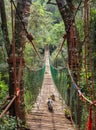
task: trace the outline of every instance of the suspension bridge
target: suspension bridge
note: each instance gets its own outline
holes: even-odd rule
[[[75,17],[80,5],[82,1],[81,0],[76,12],[70,23],[71,23],[68,28],[68,29],[63,37],[63,41],[57,53],[56,58],[57,58],[61,51],[65,41],[69,34],[70,40],[70,44],[68,49],[69,63],[66,68],[67,69],[57,70],[50,62],[50,66],[49,63],[49,57],[48,50],[45,54],[46,58],[46,69],[43,84],[36,101],[31,112],[27,115],[27,126],[28,124],[30,130],[69,130],[80,129],[95,130],[96,128],[96,102],[94,98],[94,80],[92,72],[92,59],[90,47],[90,42],[89,25],[90,27],[89,20],[90,22],[89,15],[89,7],[87,3],[89,1],[85,0],[85,26],[87,31],[84,32],[84,55],[85,61],[84,59],[85,64],[84,68],[86,77],[86,83],[88,87],[88,91],[90,94],[91,99],[86,96],[86,93],[81,92],[80,84],[79,63],[77,40],[76,38],[75,40],[76,34],[74,24]],[[15,44],[14,39],[14,24],[12,24],[12,52],[13,56],[12,57],[10,56],[8,60],[8,64],[11,65],[12,69],[14,68],[13,75],[14,79],[14,84],[12,84],[14,88],[14,89],[10,97],[10,100],[3,111],[0,115],[0,120],[4,115],[10,108],[11,107],[15,112],[16,120],[19,114],[20,114],[21,118],[23,113],[21,109],[19,109],[18,104],[21,105],[22,107],[22,103],[20,104],[20,98],[22,99],[21,93],[22,91],[22,87],[21,83],[22,77],[22,69],[24,65],[23,53],[24,49],[24,45],[22,45],[22,49],[21,53],[22,54],[17,57],[15,56],[16,52]],[[16,10],[18,15],[18,19],[19,19],[22,25],[25,32],[27,38],[32,45],[39,59],[41,60],[41,57],[38,52],[33,41],[33,38],[31,34],[27,31],[20,15],[19,14],[17,9],[13,1],[14,0],[11,0],[12,18],[12,23],[14,22],[13,17],[13,5]],[[55,101],[53,101],[53,112],[49,112],[48,109],[47,103],[48,99],[49,96],[54,94],[55,96]],[[72,116],[70,112],[70,119],[67,119],[65,115],[66,115],[66,110],[69,109],[66,104],[70,107],[72,114]],[[87,68],[89,67],[91,78],[91,83],[89,83],[88,78],[88,72]],[[90,64],[86,64],[88,62],[86,58],[87,54],[90,55]],[[87,47],[87,44],[86,37],[89,41]],[[75,82],[74,78],[78,80]],[[12,108],[11,105],[16,106]],[[50,70],[51,68],[51,72],[50,74]],[[52,72],[52,77],[51,75]],[[92,91],[91,89],[92,86]],[[84,126],[81,125],[83,124]],[[75,127],[76,124],[76,129]]]
[[[53,81],[52,78],[50,70],[49,59],[49,54],[47,50],[46,55],[46,67],[44,79],[42,87],[40,92],[37,98],[36,103],[35,103],[33,108],[30,114],[30,115],[27,116],[27,123],[29,127],[30,125],[30,130],[65,130],[63,129],[70,130],[74,130],[74,125],[72,120],[68,120],[65,116],[65,111],[67,107],[65,103],[60,94],[55,86]],[[55,101],[53,103],[53,112],[50,112],[49,113],[47,104],[48,98],[51,97],[49,96],[54,94],[55,96]]]

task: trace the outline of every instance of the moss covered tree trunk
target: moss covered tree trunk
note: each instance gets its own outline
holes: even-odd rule
[[[22,124],[24,125],[26,120],[25,119],[25,112],[24,95],[24,84],[23,77],[24,59],[24,48],[26,40],[26,36],[25,29],[27,29],[28,22],[28,18],[30,14],[30,10],[31,0],[18,0],[16,5],[17,9],[15,17],[15,24],[14,31],[15,29],[14,36],[15,48],[15,52],[16,68],[16,81],[14,81],[14,67],[13,63],[14,61],[13,50],[12,52],[13,46],[12,48],[13,40],[11,45],[9,38],[8,33],[8,31],[7,22],[5,10],[4,0],[0,0],[0,11],[2,23],[2,29],[5,42],[5,45],[8,57],[9,71],[9,93],[10,97],[14,97],[12,96],[16,93],[15,92],[14,84],[16,84],[15,88],[16,87],[18,86],[20,90],[20,99],[17,105],[17,101],[14,102],[10,108],[10,114],[14,116],[18,115],[18,117],[22,120]],[[17,82],[19,82],[20,79],[20,84]],[[20,130],[22,129],[24,128],[20,128]],[[19,84],[19,86],[17,85]]]
[[[25,123],[25,111],[24,96],[24,85],[23,76],[24,60],[24,49],[26,41],[26,30],[24,29],[27,29],[28,22],[28,18],[30,14],[30,10],[31,0],[22,0],[24,1],[18,0],[17,5],[17,10],[15,20],[15,41],[16,51],[15,49],[16,53],[16,57],[18,60],[16,63],[16,72],[18,73],[20,65],[20,60],[22,56],[22,64],[21,71],[20,86],[20,101],[18,107],[18,115],[21,120]],[[21,17],[21,21],[20,19]]]
[[[0,0],[0,8],[1,22],[1,27],[3,34],[5,45],[8,57],[10,54],[10,50],[11,52],[10,47],[10,43],[8,31],[7,22],[5,10],[5,7],[4,0]]]

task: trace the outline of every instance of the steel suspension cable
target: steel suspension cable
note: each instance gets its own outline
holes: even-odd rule
[[[62,48],[66,39],[66,33],[63,37],[63,40],[60,46],[55,58],[56,59],[61,51],[62,51]]]

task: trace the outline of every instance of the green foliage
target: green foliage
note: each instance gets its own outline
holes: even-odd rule
[[[53,27],[50,32],[51,36],[50,34],[52,42],[50,42],[54,45],[56,45],[56,46],[61,44],[63,38],[64,32],[64,25],[63,20],[62,22],[54,24]]]
[[[25,49],[24,53],[25,51],[25,56],[26,66],[27,64],[30,68],[35,69],[41,68],[43,64],[43,61],[42,63],[36,54],[31,44],[26,43]],[[42,54],[39,55],[42,57],[43,60],[44,54],[40,55]],[[40,53],[41,53],[39,48],[38,51]],[[41,47],[42,50],[41,51],[44,49]],[[44,53],[44,52],[43,51],[43,53]]]
[[[29,64],[27,65],[32,66],[32,62],[34,58],[35,56],[36,58],[36,55],[33,49],[31,44],[27,44],[26,42],[25,50],[24,53],[25,51],[25,56],[26,64]]]
[[[42,46],[42,45],[44,46],[47,42],[47,44],[50,43],[50,36],[49,31],[51,28],[51,17],[50,19],[51,13],[47,12],[44,6],[42,5],[41,5],[40,1],[35,1],[37,2],[33,2],[31,9],[31,13],[29,21],[29,31],[32,32],[35,37],[36,41],[37,44],[38,42],[38,46]]]
[[[84,22],[82,17],[77,17],[76,22],[76,27],[77,27],[80,39],[83,40],[84,38]],[[80,15],[79,14],[79,16],[80,16]]]
[[[52,21],[52,25],[54,26],[54,24],[58,24],[63,21],[62,20],[62,19],[59,11],[57,7],[58,6],[50,5],[52,4],[48,4],[46,5],[45,3],[46,11],[51,12]],[[53,28],[55,27],[51,27]],[[55,1],[54,2],[55,4]]]
[[[67,51],[66,42],[64,46],[64,48],[63,46],[61,53],[58,55],[57,59],[56,57],[58,50],[58,48],[53,52],[50,58],[50,59],[52,63],[55,67],[59,67],[57,68],[59,69],[63,67],[66,67],[68,55],[67,57]],[[55,60],[55,58],[56,58],[56,59]]]
[[[64,33],[64,25],[57,7],[50,5],[46,5],[46,4],[43,0],[43,4],[42,5],[42,1],[34,1],[32,5],[30,18],[29,23],[29,31],[32,32],[35,37],[35,41],[36,41],[38,47],[44,46],[46,44],[53,44],[57,45],[61,43],[62,37]]]
[[[11,32],[12,27],[11,24],[12,26],[11,19],[11,4],[9,0],[4,0],[5,4],[6,17],[7,19],[8,32],[9,36],[8,34],[10,41],[12,37],[12,30]]]
[[[94,4],[92,9],[91,7],[91,40],[92,38],[91,43],[92,41],[91,45],[92,49],[92,54],[90,55],[92,55],[93,69],[93,74],[95,78],[96,76],[96,66],[95,68],[96,62],[96,7],[95,9]],[[96,87],[94,87],[94,94],[96,98]],[[96,86],[96,83],[94,79],[94,86]],[[94,2],[96,3],[96,1]],[[95,4],[95,5],[96,5],[96,4]]]
[[[89,115],[88,110],[88,104],[83,104],[82,112],[81,121],[81,125],[82,123],[81,128],[81,130],[83,130],[85,127],[86,123],[88,119],[88,113]]]
[[[4,99],[5,97],[8,92],[8,87],[5,83],[4,81],[0,81],[0,104]]]
[[[1,16],[0,19],[0,105],[6,96],[8,92],[8,87],[7,82],[8,84],[8,75],[7,68],[8,66],[6,62],[6,51],[5,47],[4,40],[2,32],[2,27],[1,29],[2,25]],[[9,15],[9,9],[8,9],[10,2],[7,0],[5,1],[5,5],[7,8],[8,12],[7,12]],[[8,17],[10,16],[8,15],[7,15]]]
[[[15,117],[4,116],[0,121],[0,130],[17,130],[16,127],[16,121]]]
[[[0,121],[0,130],[17,130],[17,128],[16,117],[11,117],[10,115],[10,117],[7,115],[3,117]],[[22,126],[22,122],[19,118],[18,120],[18,126],[21,127]],[[19,130],[19,129],[18,128],[18,130]]]
[[[96,9],[92,8],[94,9],[91,9],[91,21],[95,22],[96,16]],[[92,22],[92,24],[93,24],[93,23]]]
[[[71,113],[69,109],[67,107],[65,110],[65,116],[67,119],[71,119]]]
[[[3,36],[1,28],[0,29],[0,48],[3,46],[4,42]],[[0,20],[0,27],[1,25],[1,18]]]

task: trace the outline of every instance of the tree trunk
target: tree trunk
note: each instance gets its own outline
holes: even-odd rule
[[[17,4],[17,8],[15,20],[15,31],[13,35],[14,38],[12,40],[15,44],[15,55],[13,53],[13,42],[11,45],[10,43],[8,35],[8,31],[7,24],[6,15],[5,11],[4,0],[0,0],[0,9],[2,24],[2,29],[5,42],[6,50],[8,55],[9,73],[9,94],[11,98],[16,92],[16,87],[18,86],[20,90],[20,101],[17,97],[17,99],[12,105],[10,108],[10,114],[14,116],[18,116],[21,120],[23,125],[24,125],[26,120],[25,119],[25,112],[24,95],[24,84],[23,77],[24,59],[24,48],[26,40],[26,35],[25,31],[27,27],[28,23],[28,18],[30,14],[30,10],[31,0],[22,0],[24,1],[18,0]],[[15,56],[16,68],[14,68],[14,56]],[[14,79],[14,70],[16,70],[16,76]],[[23,130],[23,128],[20,128],[20,130]],[[18,83],[20,80],[20,84]],[[15,37],[14,35],[15,33]]]
[[[78,49],[77,40],[79,40],[79,35],[78,37],[77,30],[75,25],[75,21],[73,20],[75,11],[75,8],[72,2],[72,0],[65,0],[67,1],[61,0],[56,0],[58,7],[59,10],[61,15],[64,22],[67,35],[67,39],[68,51],[68,62],[70,66],[73,64],[72,69],[73,69],[75,70],[79,63],[77,55],[78,55],[77,52],[78,54]],[[73,38],[74,42],[74,45],[72,45],[72,41],[71,40],[70,35],[73,35],[69,33],[72,33],[70,32],[71,28],[73,28],[74,34],[73,33],[74,39]],[[73,65],[76,64],[75,66]]]
[[[66,35],[67,33],[67,39],[68,55],[68,63],[70,68],[73,73],[72,73],[73,75],[73,79],[74,77],[75,82],[77,82],[80,76],[79,77],[80,73],[81,63],[80,58],[81,60],[82,45],[80,41],[79,35],[75,25],[74,14],[75,16],[75,8],[73,4],[73,0],[56,0],[57,6],[58,4],[58,8],[60,12],[60,13],[65,25]],[[78,111],[77,116],[78,121],[76,121],[79,126],[80,119],[79,115],[80,115],[79,111],[79,107],[77,105],[78,110],[76,111]],[[67,89],[70,91],[68,91],[68,95],[70,95],[69,99],[71,102],[71,94],[72,90],[71,89]],[[77,98],[78,101],[77,102],[79,103],[76,104],[80,105],[79,102],[80,103],[79,99]],[[77,95],[75,92],[74,91],[74,95]],[[74,97],[76,98],[75,96],[73,96],[72,100]],[[74,108],[74,103],[73,106]]]
[[[1,0],[0,3],[0,8],[1,18],[2,24],[1,24],[4,40],[6,49],[8,58],[9,72],[9,95],[10,97],[14,95],[14,89],[13,82],[14,78],[13,80],[13,74],[12,67],[13,67],[12,63],[13,62],[9,63],[9,58],[12,54],[12,45],[10,43],[8,32],[7,21],[6,17],[5,8],[4,0]],[[14,115],[15,111],[14,110],[14,106],[13,104],[10,108],[10,114],[13,115]]]
[[[8,31],[7,22],[5,10],[5,7],[4,0],[0,0],[0,8],[1,20],[2,24],[1,22],[1,26],[3,34],[5,45],[8,57],[10,54],[10,43]]]
[[[21,76],[19,80],[20,80],[20,101],[18,105],[18,114],[19,118],[23,121],[23,124],[25,124],[25,111],[24,96],[24,85],[23,76],[24,60],[24,50],[26,39],[26,30],[28,23],[28,19],[30,12],[30,10],[31,0],[22,0],[24,1],[18,0],[17,5],[17,10],[15,20],[15,38],[16,58],[19,59],[18,63],[17,61],[16,64],[16,71],[17,75],[20,67],[20,60],[22,58],[21,74]]]

